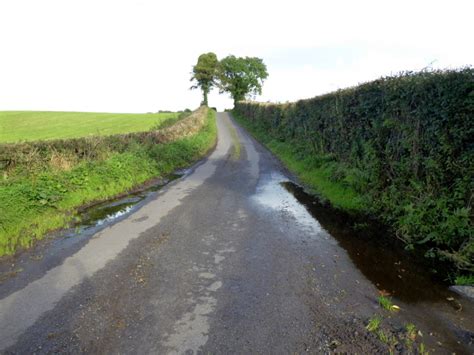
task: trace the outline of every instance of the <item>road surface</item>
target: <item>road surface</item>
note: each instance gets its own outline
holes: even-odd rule
[[[291,179],[277,160],[236,125],[227,113],[218,113],[218,143],[214,152],[188,175],[171,183],[137,212],[97,233],[81,247],[23,285],[4,288],[0,294],[0,349],[5,353],[49,353],[53,352],[122,353],[325,353],[333,351],[367,353],[386,352],[387,348],[372,334],[366,331],[364,322],[378,310],[377,289],[354,265],[344,250],[278,182]]]

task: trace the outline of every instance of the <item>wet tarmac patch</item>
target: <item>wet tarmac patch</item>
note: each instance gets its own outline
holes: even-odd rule
[[[289,182],[287,178],[280,174],[275,172],[266,177],[261,180],[257,187],[256,193],[253,198],[256,202],[265,207],[275,211],[282,215],[292,216],[300,226],[309,232],[316,238],[320,237],[319,233],[323,230],[318,220],[314,218],[306,209],[304,205],[299,202],[295,196],[294,196],[285,189],[285,183]]]

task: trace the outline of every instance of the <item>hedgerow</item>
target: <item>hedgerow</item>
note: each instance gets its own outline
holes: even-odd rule
[[[137,144],[144,146],[152,146],[169,142],[195,133],[201,128],[208,109],[204,106],[191,113],[184,113],[179,117],[163,122],[157,129],[153,128],[149,131],[105,136],[97,136],[68,139],[44,140],[20,143],[6,143],[0,144],[0,170],[6,176],[12,177],[21,175],[21,171],[32,172],[38,169],[42,170],[47,166],[68,168],[82,161],[102,159],[111,153],[122,153],[127,151]]]
[[[458,269],[469,273],[474,271],[474,236],[472,203],[474,195],[474,70],[468,67],[455,70],[437,71],[407,72],[391,77],[386,77],[351,88],[288,104],[266,104],[251,102],[236,103],[235,112],[253,124],[265,130],[268,135],[281,142],[290,142],[301,158],[311,156],[314,164],[324,169],[331,168],[330,179],[345,184],[367,199],[366,210],[376,215],[393,227],[398,237],[404,240],[409,248],[423,246],[427,256],[447,259],[454,263]]]

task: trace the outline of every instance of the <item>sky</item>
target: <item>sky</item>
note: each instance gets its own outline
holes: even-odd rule
[[[159,110],[179,110],[198,107],[202,97],[198,90],[189,90],[192,67],[201,53],[214,52],[220,59],[230,54],[263,58],[270,74],[263,87],[263,93],[255,100],[285,102],[311,97],[407,70],[456,68],[474,64],[473,25],[474,1],[456,0],[447,1],[425,0],[370,1],[312,0],[273,1],[241,0],[237,1],[191,0],[158,1],[151,0],[0,0],[0,110],[94,111],[99,112],[155,112]],[[223,109],[232,107],[232,101],[228,95],[212,91],[208,105]]]

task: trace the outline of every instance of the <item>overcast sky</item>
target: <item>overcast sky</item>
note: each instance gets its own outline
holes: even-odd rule
[[[190,91],[190,72],[200,53],[213,51],[221,58],[229,54],[261,57],[268,66],[269,77],[258,100],[289,101],[310,97],[404,70],[419,70],[430,65],[435,68],[452,68],[474,64],[473,26],[474,0],[432,1],[403,0],[391,1],[322,1],[310,0],[262,1],[254,0],[224,1],[198,0],[190,1],[168,0],[0,0],[0,110],[44,110],[130,112],[146,112],[169,109],[174,110],[197,107],[201,99],[199,90]],[[209,104],[220,109],[233,106],[228,96],[212,92]]]

